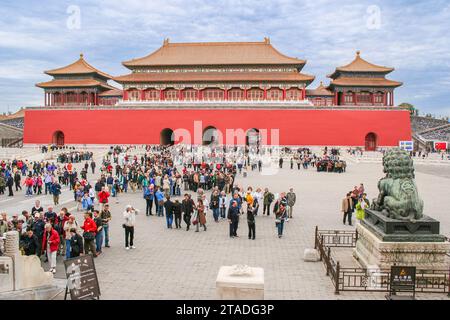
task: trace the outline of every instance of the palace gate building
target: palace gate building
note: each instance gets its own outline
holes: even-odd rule
[[[307,61],[283,55],[272,46],[269,39],[265,38],[263,42],[171,43],[167,38],[161,47],[147,56],[123,62],[124,66],[130,70],[126,75],[112,76],[95,68],[86,61],[82,54],[76,62],[62,68],[46,71],[54,79],[36,85],[44,90],[44,106],[27,108],[25,112],[24,144],[170,144],[173,131],[181,128],[187,130],[196,139],[193,143],[207,143],[201,133],[217,131],[225,133],[227,129],[240,129],[249,136],[278,129],[279,137],[275,142],[269,133],[262,143],[292,146],[361,146],[371,151],[377,147],[397,146],[400,140],[411,140],[410,116],[407,110],[394,106],[394,90],[403,84],[386,78],[394,69],[369,63],[357,51],[355,59],[347,65],[337,68],[329,75],[330,83],[313,89],[307,88],[316,77],[302,72]],[[120,89],[108,84],[112,80],[120,84]],[[233,143],[242,144],[249,140],[235,139]],[[200,140],[195,137],[195,132],[200,132]]]

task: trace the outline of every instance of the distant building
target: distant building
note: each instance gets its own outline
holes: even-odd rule
[[[331,81],[327,87],[322,83],[315,89],[306,89],[316,77],[301,72],[307,61],[284,55],[272,46],[269,38],[261,42],[172,43],[167,39],[159,49],[144,57],[122,62],[131,72],[122,76],[113,77],[95,68],[86,62],[83,57],[68,66],[45,72],[55,79],[36,85],[44,89],[45,102],[43,107],[26,109],[24,142],[30,144],[52,143],[67,144],[168,144],[175,129],[183,128],[194,134],[194,121],[202,121],[202,130],[242,129],[249,134],[279,129],[279,145],[365,146],[370,151],[379,146],[396,146],[401,140],[411,140],[411,130],[408,111],[394,106],[394,90],[403,83],[386,79],[386,75],[395,69],[374,65],[362,59],[359,52],[350,64],[338,68],[330,75]],[[113,80],[122,85],[122,89],[117,89],[108,84],[108,80]],[[262,143],[271,144],[275,143],[269,138]]]

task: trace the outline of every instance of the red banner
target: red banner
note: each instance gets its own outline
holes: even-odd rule
[[[435,145],[434,146],[435,150],[447,150],[447,142],[435,142]]]

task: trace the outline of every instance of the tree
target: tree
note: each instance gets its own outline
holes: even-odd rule
[[[407,108],[409,111],[411,116],[416,115],[418,115],[419,111],[419,110],[415,108],[412,104],[408,103],[402,103],[398,106],[400,107]]]

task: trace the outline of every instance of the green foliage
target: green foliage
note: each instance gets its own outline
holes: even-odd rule
[[[402,103],[398,106],[401,107],[403,107],[409,109],[410,113],[410,115],[416,115],[416,117],[419,113],[419,110],[415,108],[412,104],[408,103]]]

